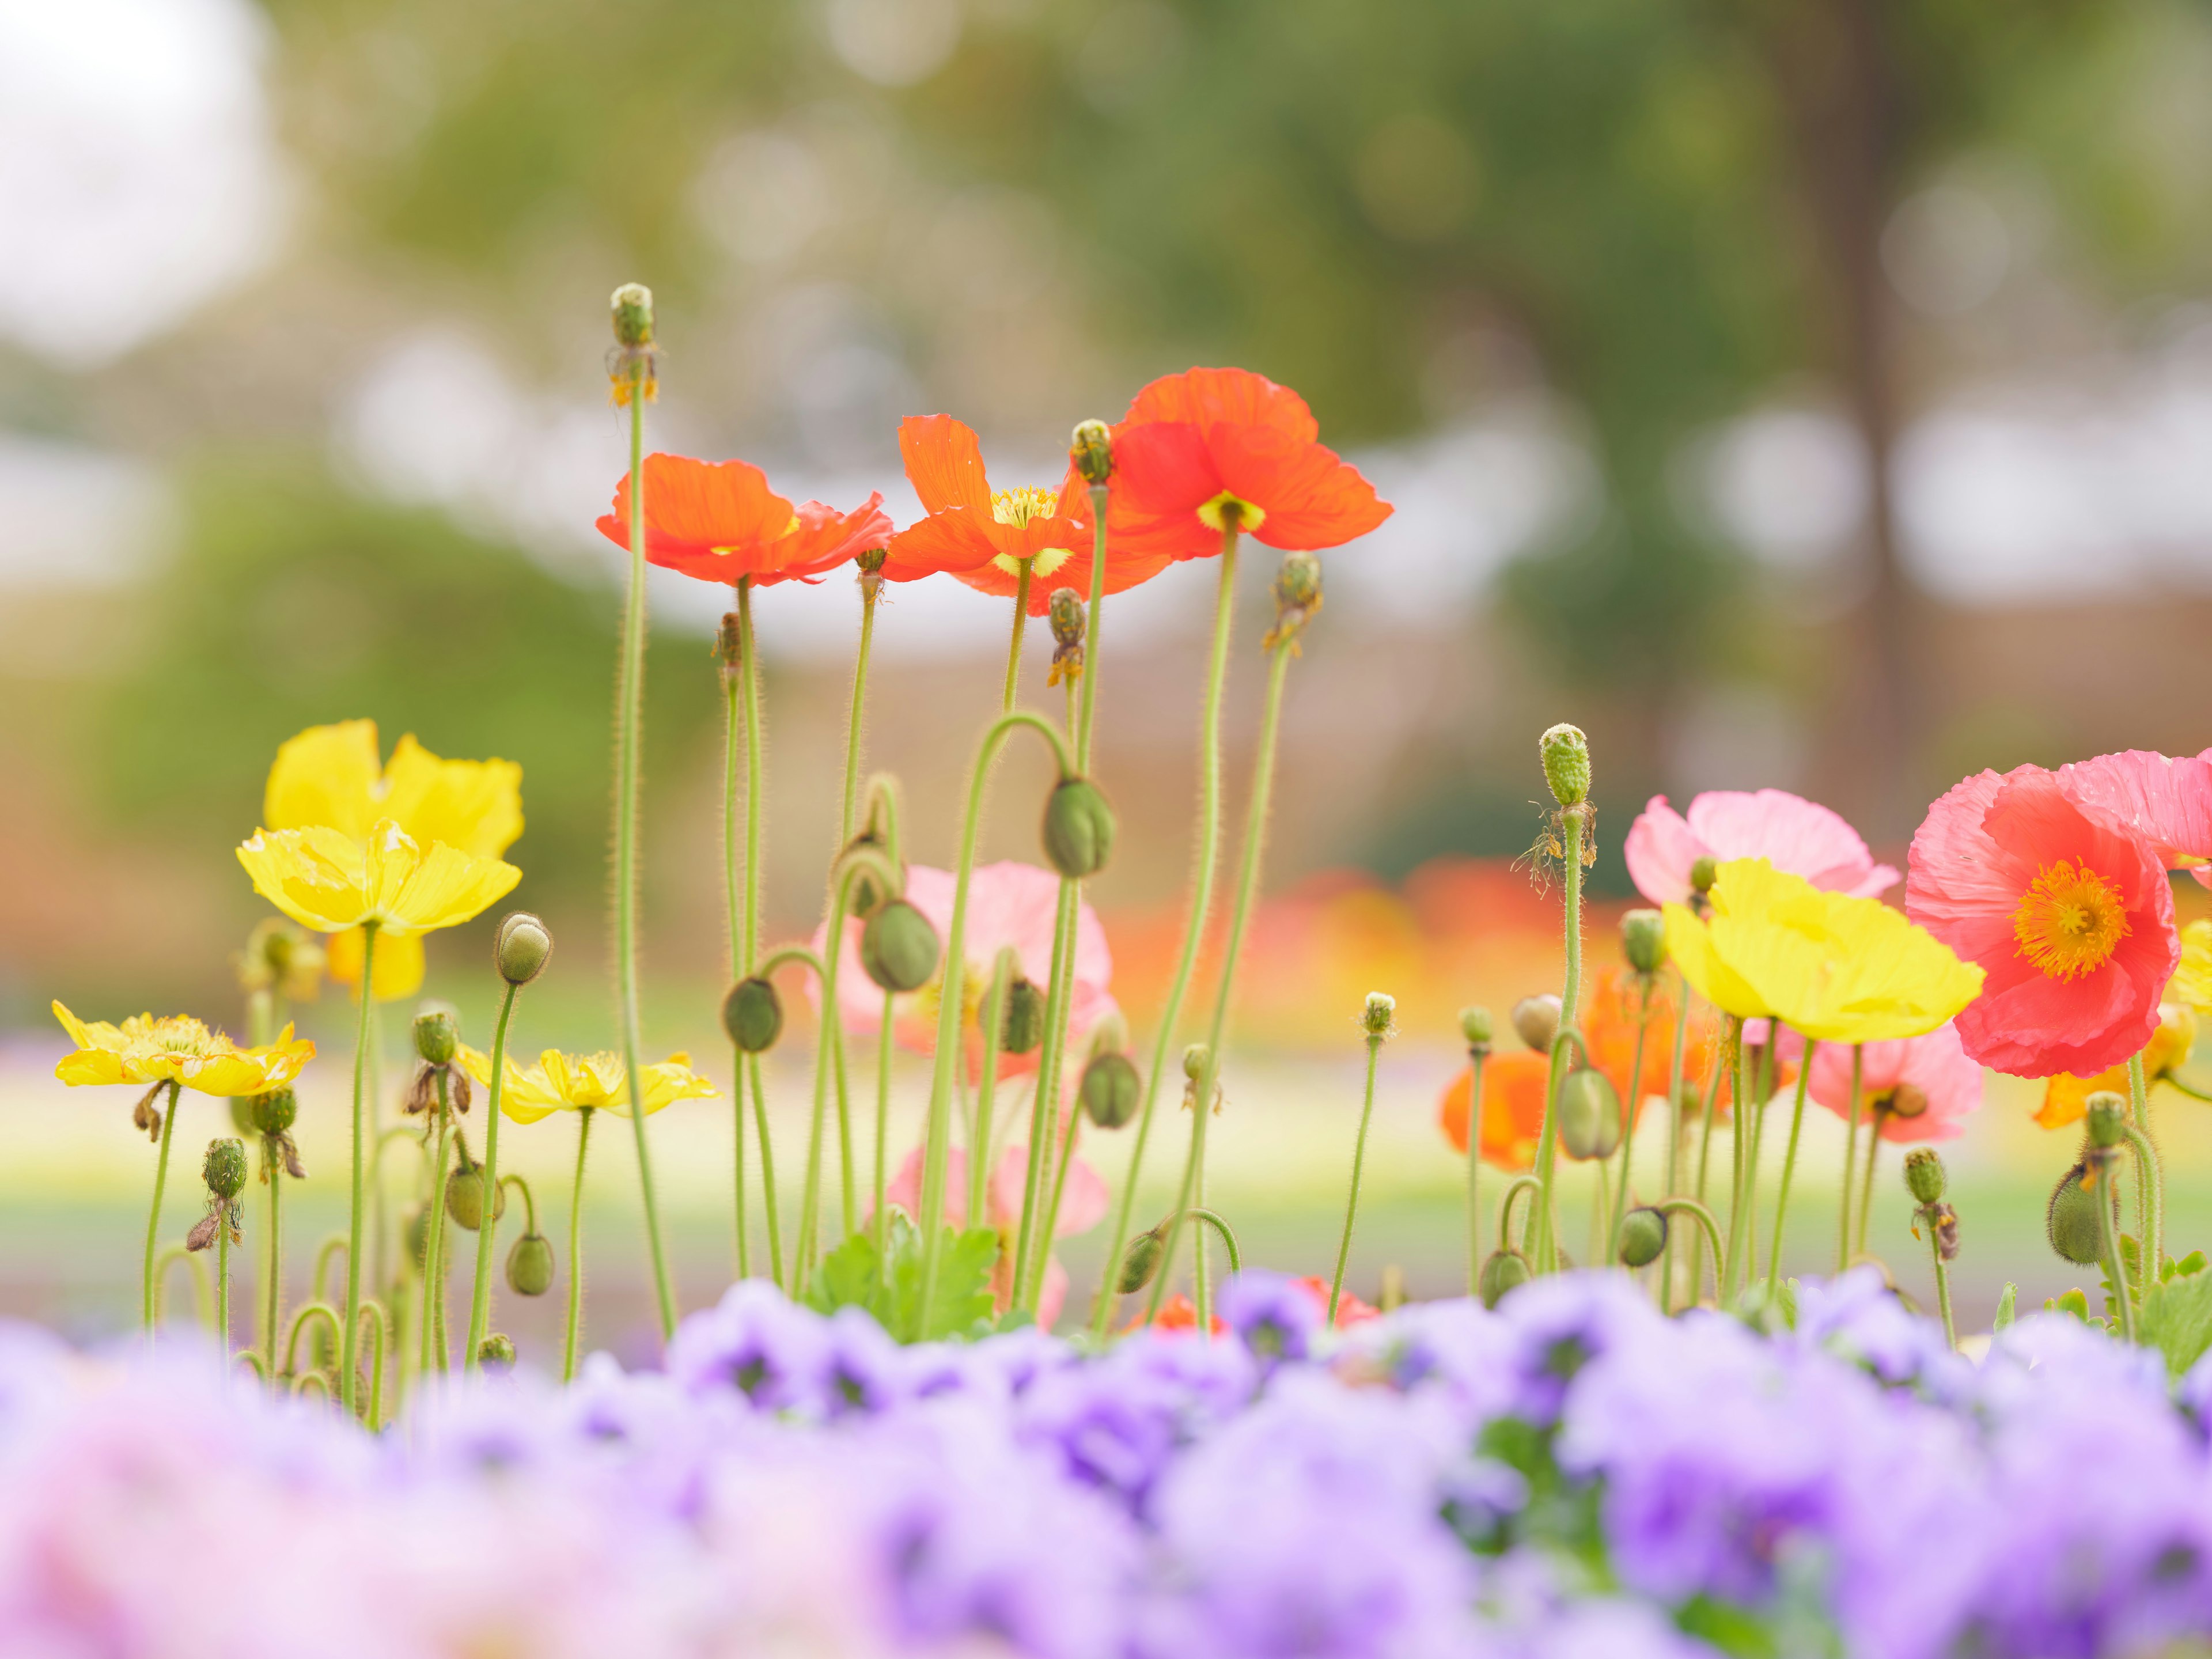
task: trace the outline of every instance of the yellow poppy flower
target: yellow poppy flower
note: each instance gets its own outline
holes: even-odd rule
[[[538,1065],[524,1071],[507,1060],[501,1103],[502,1114],[519,1123],[534,1122],[557,1110],[603,1109],[627,1118],[629,1109],[625,1070],[620,1055],[608,1051],[573,1055],[549,1048],[541,1054]],[[678,1051],[665,1061],[642,1067],[642,1109],[648,1116],[679,1099],[714,1097],[718,1091],[714,1085],[691,1070],[689,1054]],[[464,1044],[459,1054],[464,1070],[479,1085],[489,1087],[492,1067],[486,1054]]]
[[[423,848],[387,818],[374,825],[365,841],[327,826],[258,831],[237,848],[237,855],[262,896],[302,926],[332,933],[374,922],[387,937],[419,934],[466,922],[512,890],[521,877],[515,866],[438,842]]]
[[[190,1017],[138,1015],[117,1024],[82,1021],[57,1000],[52,1009],[77,1048],[57,1065],[55,1077],[69,1085],[174,1083],[214,1097],[252,1095],[293,1082],[316,1051],[313,1041],[295,1038],[289,1024],[276,1042],[263,1048],[239,1049],[228,1036]]]
[[[382,1003],[411,997],[420,991],[425,978],[425,956],[421,935],[380,938],[373,969],[374,999]],[[356,927],[331,935],[327,951],[327,975],[332,981],[348,987],[357,1001],[366,942],[362,929]]]
[[[1732,1015],[1778,1018],[1808,1039],[1849,1043],[1917,1036],[1944,1024],[1978,994],[1984,976],[1927,933],[1878,901],[1826,891],[1760,859],[1724,862],[1709,895],[1711,917],[1702,919],[1682,904],[1666,905],[1668,949],[1699,994]]]
[[[2088,1095],[2107,1091],[2126,1096],[2130,1091],[2128,1066],[2124,1063],[2091,1078],[2057,1073],[2047,1080],[2045,1097],[2033,1121],[2045,1128],[2063,1127],[2085,1118]],[[2195,1011],[2185,1001],[2168,1001],[2160,1004],[2160,1022],[2142,1054],[2147,1085],[2155,1084],[2189,1058],[2196,1040],[2197,1024]],[[2182,975],[2177,973],[2173,988],[2179,989]]]
[[[402,737],[388,764],[380,766],[377,730],[374,720],[362,720],[309,728],[281,745],[264,791],[264,824],[277,830],[325,826],[364,841],[380,821],[389,819],[418,843],[441,842],[482,858],[499,858],[523,831],[519,764],[495,759],[481,762],[443,760],[422,747],[411,734]]]
[[[2181,957],[2166,993],[2169,1000],[2187,1006],[2199,1014],[2212,1015],[2212,919],[2200,919],[2189,923],[2180,930]]]

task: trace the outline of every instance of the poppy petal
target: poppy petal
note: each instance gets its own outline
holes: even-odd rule
[[[1183,422],[1200,426],[1227,424],[1273,428],[1294,442],[1312,443],[1318,439],[1318,424],[1304,400],[1294,392],[1251,371],[1232,368],[1197,368],[1152,381],[1137,394],[1124,421],[1125,427],[1159,422]]]
[[[991,517],[991,494],[975,432],[950,415],[941,414],[902,419],[898,441],[907,475],[926,510],[933,515],[953,507],[966,508],[988,522]]]

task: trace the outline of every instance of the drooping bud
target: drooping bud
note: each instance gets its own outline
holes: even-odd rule
[[[739,1052],[758,1054],[772,1048],[779,1037],[785,1020],[779,994],[772,982],[763,977],[752,976],[740,981],[726,995],[720,1012],[724,1029]]]
[[[204,1158],[203,1173],[207,1187],[218,1200],[227,1201],[235,1198],[244,1188],[248,1176],[248,1162],[243,1142],[234,1139],[211,1139]]]
[[[1709,894],[1717,878],[1717,862],[1711,855],[1700,855],[1692,865],[1690,873],[1690,884],[1694,893],[1700,896]]]
[[[1556,801],[1561,807],[1576,807],[1588,801],[1591,786],[1591,764],[1585,733],[1572,725],[1562,723],[1547,729],[1540,738],[1540,754],[1544,774]]]
[[[1322,570],[1319,558],[1310,551],[1292,551],[1285,555],[1273,586],[1278,611],[1274,623],[1262,640],[1263,648],[1270,649],[1281,643],[1291,642],[1293,654],[1298,653],[1295,641],[1323,605]]]
[[[1640,1269],[1658,1259],[1667,1248],[1669,1219],[1662,1211],[1649,1207],[1639,1207],[1630,1210],[1622,1218],[1615,1240],[1616,1253],[1622,1264],[1634,1269]]]
[[[1042,823],[1042,844],[1048,862],[1064,878],[1084,879],[1103,869],[1111,854],[1116,826],[1115,816],[1097,785],[1085,777],[1063,778],[1049,795]]]
[[[515,1240],[506,1261],[506,1278],[510,1289],[519,1295],[533,1297],[546,1294],[555,1277],[555,1255],[550,1242],[541,1235],[527,1231]]]
[[[516,1361],[516,1350],[511,1339],[503,1334],[494,1333],[486,1336],[480,1344],[478,1351],[479,1363],[485,1370],[504,1371],[512,1370]]]
[[[530,983],[543,971],[554,945],[549,930],[536,915],[517,911],[502,918],[495,939],[495,959],[498,973],[509,985],[518,987]]]
[[[1558,1100],[1558,1142],[1569,1158],[1579,1161],[1607,1158],[1619,1146],[1621,1135],[1620,1103],[1616,1090],[1603,1073],[1589,1066],[1573,1070],[1561,1080]]]
[[[2115,1092],[2100,1091],[2091,1094],[2087,1102],[2087,1135],[2091,1145],[2100,1148],[2110,1148],[2118,1146],[2126,1135],[2126,1102]]]
[[[1532,1275],[1528,1260],[1517,1250],[1508,1248],[1496,1251],[1484,1263],[1478,1279],[1478,1290],[1486,1308],[1494,1309],[1506,1295],[1528,1282]]]
[[[999,1037],[1001,1053],[1024,1055],[1041,1048],[1044,1036],[1044,994],[1024,976],[1017,975],[1007,983]]]
[[[1093,1054],[1085,1067],[1078,1093],[1084,1112],[1099,1129],[1119,1129],[1133,1117],[1141,1104],[1142,1084],[1138,1070],[1126,1054],[1109,1051]]]
[[[447,1216],[455,1224],[471,1232],[479,1230],[483,1218],[485,1185],[481,1166],[467,1161],[465,1151],[462,1152],[462,1164],[447,1177],[446,1201]],[[503,1214],[507,1201],[504,1185],[495,1193],[492,1212],[495,1222]]]
[[[1395,1033],[1394,1020],[1395,1004],[1395,998],[1386,993],[1370,992],[1365,999],[1361,1018],[1362,1029],[1370,1040],[1378,1042],[1386,1039]]]
[[[1904,1162],[1904,1176],[1909,1191],[1918,1204],[1924,1206],[1935,1204],[1943,1197],[1947,1184],[1947,1174],[1941,1158],[1933,1148],[1923,1146],[1909,1152]]]
[[[942,946],[935,928],[918,908],[904,899],[893,899],[878,908],[867,922],[862,934],[860,954],[864,969],[878,988],[896,993],[910,993],[926,985],[937,969]]]
[[[431,1066],[443,1066],[452,1063],[459,1049],[459,1025],[452,1011],[436,1008],[418,1015],[414,1023],[414,1038],[417,1056]]]
[[[1510,1016],[1516,1032],[1530,1049],[1548,1054],[1557,1036],[1563,1006],[1559,995],[1547,994],[1522,999],[1514,1005]]]
[[[1164,1252],[1164,1224],[1131,1240],[1122,1257],[1116,1286],[1121,1294],[1132,1294],[1145,1288],[1155,1276]]]
[[[297,1115],[297,1102],[295,1091],[290,1087],[283,1087],[254,1096],[252,1102],[253,1127],[264,1135],[284,1134],[295,1126]]]
[[[1104,422],[1095,419],[1084,421],[1074,428],[1069,453],[1072,464],[1088,484],[1097,486],[1109,483],[1114,466],[1110,428]]]
[[[1663,915],[1656,909],[1632,908],[1623,915],[1621,925],[1624,953],[1634,971],[1647,977],[1656,973],[1665,960],[1665,923]]]
[[[1048,680],[1048,687],[1079,678],[1084,668],[1085,611],[1081,599],[1072,586],[1055,589],[1050,596],[1048,614],[1055,647]]]
[[[2117,1206],[2117,1194],[2111,1182],[2092,1175],[2082,1164],[2076,1164],[2063,1177],[2053,1193],[2046,1214],[2046,1235],[2055,1253],[2069,1262],[2085,1266],[2097,1262],[2103,1254],[2103,1231],[2098,1212],[2099,1191],[2105,1193],[2105,1200]]]
[[[148,1133],[150,1140],[158,1141],[164,1117],[157,1103],[170,1085],[164,1082],[157,1082],[143,1095],[134,1106],[132,1120],[135,1127]]]

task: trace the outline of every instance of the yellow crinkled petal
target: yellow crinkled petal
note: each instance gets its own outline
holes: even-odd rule
[[[1817,991],[1817,1005],[1795,1023],[1802,1035],[1824,1041],[1853,1043],[1914,1037],[1935,1030],[1966,1007],[1981,992],[1985,973],[1978,965],[1964,963],[1947,946],[1898,912],[1874,899],[1824,892],[1819,897],[1826,914],[1832,955]]]
[[[258,893],[294,921],[322,933],[338,933],[359,925],[369,913],[363,843],[324,824],[300,829],[261,830],[238,848],[237,854]]]
[[[401,738],[385,772],[386,791],[380,816],[390,817],[421,844],[441,842],[479,858],[497,858],[521,835],[524,826],[520,794],[520,765],[495,758],[483,762],[444,760],[428,752],[410,734]]]
[[[504,1079],[500,1090],[500,1109],[504,1115],[519,1123],[532,1123],[567,1105],[542,1062],[543,1059],[554,1056],[554,1051],[548,1050],[537,1068],[519,1069],[511,1057],[505,1061]],[[477,1085],[489,1089],[492,1073],[489,1058],[484,1052],[463,1044],[458,1055],[465,1071]]]
[[[362,919],[377,921],[383,932],[396,936],[435,931],[469,921],[514,888],[521,872],[500,860],[476,856],[442,842],[433,842],[425,850],[389,818],[376,824],[366,846],[366,888],[368,900]]]
[[[389,815],[377,803],[381,792],[377,730],[374,720],[360,720],[308,728],[282,744],[268,778],[264,797],[264,823],[276,830],[328,827],[358,841],[366,837],[379,817]]]
[[[1669,902],[1663,907],[1668,953],[1700,996],[1728,1013],[1744,1018],[1768,1018],[1773,1013],[1758,992],[1719,957],[1706,922],[1684,905]]]
[[[665,1061],[644,1067],[641,1093],[645,1112],[650,1115],[680,1099],[712,1097],[719,1094],[714,1084],[694,1072],[687,1063],[687,1056],[677,1054]],[[623,1115],[627,1111],[627,1100],[623,1100]]]
[[[424,947],[420,935],[380,936],[374,963],[374,994],[378,1002],[390,1001],[410,997],[421,989],[425,975]],[[330,937],[325,969],[331,980],[353,988],[357,1001],[365,931],[357,927]]]
[[[125,1045],[125,1034],[118,1027],[106,1022],[86,1022],[79,1018],[64,1005],[54,1000],[51,1005],[52,1010],[71,1039],[81,1048],[97,1048],[119,1051]],[[147,1020],[151,1017],[142,1015],[139,1019]]]
[[[2200,919],[2189,923],[2180,930],[2181,952],[2179,963],[2167,991],[2167,1000],[2186,1005],[2200,1013],[2212,1014],[2212,919]]]
[[[56,1066],[55,1078],[70,1086],[118,1084],[140,1080],[131,1076],[121,1054],[105,1048],[82,1048],[64,1058]]]

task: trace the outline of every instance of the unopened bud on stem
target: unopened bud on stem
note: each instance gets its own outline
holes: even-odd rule
[[[1522,999],[1514,1005],[1510,1018],[1516,1034],[1530,1049],[1548,1054],[1557,1036],[1563,1006],[1559,995],[1547,994]]]
[[[863,969],[878,988],[896,993],[910,993],[927,984],[937,969],[942,945],[934,927],[920,909],[905,899],[892,899],[878,908],[864,927],[860,952]]]
[[[1071,461],[1086,483],[1095,486],[1108,483],[1114,467],[1111,430],[1103,420],[1085,420],[1074,428],[1069,453]]]
[[[1111,854],[1117,825],[1114,813],[1099,787],[1086,777],[1067,777],[1056,785],[1048,800],[1042,823],[1042,844],[1048,861],[1060,875],[1073,881],[1086,878],[1103,868]]]
[[[1908,1189],[1917,1202],[1923,1206],[1935,1204],[1943,1197],[1947,1184],[1947,1174],[1939,1155],[1930,1147],[1914,1148],[1907,1154],[1904,1166],[1904,1175]]]
[[[1648,908],[1633,908],[1624,914],[1621,924],[1624,952],[1633,971],[1647,977],[1656,973],[1665,958],[1665,922],[1662,912]]]
[[[1638,1270],[1657,1260],[1666,1249],[1668,1230],[1667,1216],[1658,1209],[1640,1207],[1631,1210],[1622,1218],[1615,1240],[1617,1256],[1623,1265]]]
[[[550,932],[538,916],[526,912],[514,912],[502,920],[496,936],[495,958],[498,973],[511,986],[520,987],[532,981],[543,971],[553,947]]]
[[[450,1011],[439,1009],[422,1012],[415,1019],[413,1030],[417,1056],[433,1066],[451,1064],[459,1050],[458,1021]]]
[[[248,1172],[247,1157],[242,1142],[234,1139],[221,1139],[210,1141],[204,1156],[203,1171],[208,1189],[219,1200],[228,1201],[244,1189]]]
[[[1591,786],[1591,765],[1585,733],[1572,725],[1562,723],[1547,729],[1540,738],[1540,754],[1546,779],[1559,805],[1573,808],[1588,801]]]
[[[1276,621],[1262,641],[1264,649],[1290,641],[1294,655],[1297,649],[1295,641],[1323,605],[1322,569],[1319,557],[1309,551],[1293,551],[1285,554],[1273,586],[1277,606]]]
[[[760,1054],[773,1047],[781,1031],[784,1017],[779,994],[771,981],[757,975],[743,979],[726,995],[721,1018],[726,1031],[738,1049],[747,1054]]]
[[[2118,1146],[2126,1134],[2126,1103],[2118,1093],[2101,1091],[2089,1095],[2087,1103],[2087,1135],[2092,1146],[2109,1148]]]
[[[1370,992],[1366,997],[1361,1020],[1363,1030],[1370,1041],[1380,1042],[1395,1034],[1394,1018],[1395,1004],[1394,996],[1380,992]]]
[[[1489,1009],[1480,1006],[1470,1006],[1461,1010],[1458,1018],[1462,1037],[1473,1054],[1487,1055],[1493,1039],[1493,1024]]]
[[[1016,976],[1007,985],[1000,1033],[1000,1052],[1024,1055],[1041,1048],[1044,1035],[1044,995],[1036,984],[1024,976]]]

